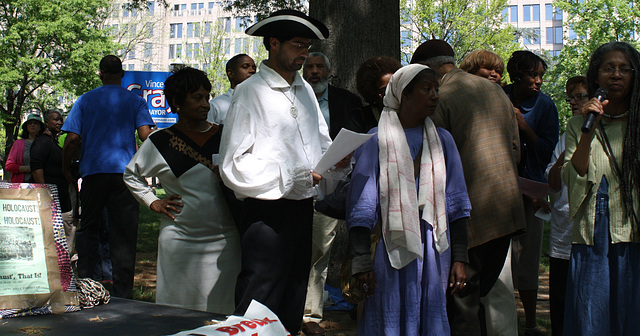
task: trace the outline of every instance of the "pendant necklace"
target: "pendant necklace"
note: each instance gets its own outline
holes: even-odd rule
[[[601,114],[605,117],[612,119],[619,119],[623,118],[627,116],[629,112],[629,110],[628,110],[623,113],[618,115],[609,115],[605,113]]]
[[[293,87],[293,100],[289,98],[289,97],[281,88],[280,90],[287,99],[291,103],[290,112],[291,115],[294,119],[297,118],[298,114],[298,110],[295,106],[294,104],[295,100],[296,87]]]

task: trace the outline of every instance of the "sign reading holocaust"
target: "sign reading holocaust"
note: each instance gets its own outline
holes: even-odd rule
[[[5,295],[39,294],[51,292],[47,278],[47,269],[42,224],[38,203],[34,200],[6,200],[0,200],[0,296]]]

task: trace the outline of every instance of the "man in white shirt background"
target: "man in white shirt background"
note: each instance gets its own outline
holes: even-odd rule
[[[233,93],[236,86],[244,81],[251,76],[256,73],[256,65],[253,59],[249,56],[245,54],[238,54],[231,58],[226,64],[226,71],[228,79],[230,83],[230,87],[227,92],[210,100],[210,108],[207,120],[208,121],[219,125],[224,124],[224,120],[230,105]]]
[[[344,215],[333,218],[320,212],[315,211],[313,221],[311,270],[309,276],[302,329],[307,336],[324,334],[324,329],[318,324],[322,321],[324,302],[324,287],[327,276],[331,247],[335,239],[338,225],[345,226],[344,221],[339,223],[338,219],[344,219]],[[358,109],[362,107],[360,98],[347,90],[330,85],[329,81],[331,74],[331,63],[327,56],[320,52],[311,52],[304,63],[303,70],[303,78],[310,84],[313,89],[326,124],[329,125],[329,135],[333,140],[346,124],[346,120],[352,115],[354,109]],[[369,130],[361,130],[351,129],[357,132],[365,133]]]

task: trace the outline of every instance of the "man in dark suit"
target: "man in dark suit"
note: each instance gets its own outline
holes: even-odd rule
[[[312,237],[312,261],[308,284],[302,330],[307,335],[324,335],[324,330],[318,323],[322,321],[324,284],[326,280],[331,246],[335,237],[338,220],[322,214],[316,211],[314,215]],[[329,135],[333,140],[344,126],[345,122],[356,108],[362,108],[360,97],[344,89],[329,85],[329,79],[331,72],[331,65],[328,59],[322,52],[311,52],[307,58],[303,67],[303,78],[310,84],[313,89],[326,122],[329,127]]]
[[[362,104],[360,98],[356,95],[346,90],[330,85],[329,80],[331,73],[331,65],[326,55],[320,52],[312,52],[306,60],[303,69],[303,78],[311,85],[313,89],[329,129],[330,136],[333,140],[344,125],[346,118],[352,113],[355,108],[361,108]]]

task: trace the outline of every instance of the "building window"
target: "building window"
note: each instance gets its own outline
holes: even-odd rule
[[[169,47],[169,59],[173,59],[178,58],[182,56],[182,44],[170,44]]]
[[[146,71],[151,71],[152,69],[152,65],[151,63],[147,63],[143,65],[143,70]]]
[[[199,47],[199,43],[188,43],[186,47],[186,56],[188,59],[195,58],[199,57],[200,51]]]
[[[176,16],[182,16],[184,11],[186,11],[187,6],[185,5],[187,4],[175,4],[173,8],[173,15]]]
[[[563,14],[562,10],[557,8],[555,8],[550,4],[546,4],[545,7],[545,19],[548,20],[562,20]]]
[[[230,54],[230,40],[229,38],[225,38],[224,41],[224,54]]]
[[[410,47],[411,45],[410,35],[408,31],[401,31],[401,40],[400,38],[401,44],[401,48]]]
[[[563,33],[561,25],[556,27],[547,27],[546,30],[546,43],[549,44],[562,44],[563,42]]]
[[[116,36],[118,33],[118,24],[114,24],[110,26],[105,27],[110,31],[111,35]]]
[[[127,70],[131,71],[135,70],[135,65],[133,64],[128,64],[128,68]]]
[[[219,28],[225,32],[230,32],[231,30],[231,25],[230,18],[228,17],[223,17],[218,19],[219,27]]]
[[[143,25],[143,34],[146,35],[147,38],[153,37],[154,31],[153,27],[154,29],[153,23],[148,22]]]
[[[152,55],[153,45],[152,43],[145,43],[144,48],[144,58],[147,59],[151,58]]]
[[[540,19],[540,6],[538,5],[524,5],[523,8],[523,21],[539,21]]]
[[[123,6],[123,17],[136,17],[137,15],[137,9],[132,7],[131,6],[130,4],[126,4],[124,5]]]
[[[509,14],[510,12],[509,18],[509,22],[518,22],[518,6],[514,6],[516,5],[512,6],[509,6]]]
[[[204,3],[192,3],[191,6],[191,10],[190,15],[200,15],[202,14],[202,10],[204,7]]]
[[[148,1],[147,4],[147,9],[146,11],[147,15],[151,16],[154,15],[155,4],[154,1]]]
[[[236,23],[235,28],[238,31],[242,31],[250,26],[251,22],[251,21],[250,17],[246,16],[242,17],[237,17],[235,20]]]
[[[540,44],[540,30],[539,28],[535,28],[534,30],[533,28],[533,36],[529,38],[524,37],[524,43],[525,45],[529,45]]]
[[[177,23],[175,24],[170,24],[170,38],[182,38],[182,23]]]
[[[214,2],[208,2],[208,14],[212,14],[213,12],[214,6],[215,6]]]
[[[204,22],[204,27],[203,36],[207,37],[210,36],[211,36],[211,23],[209,20],[208,22]]]
[[[135,49],[131,49],[128,54],[128,59],[134,59],[135,57]]]
[[[200,35],[200,23],[187,23],[187,37],[199,37]]]
[[[110,7],[111,12],[109,16],[110,18],[114,18],[114,19],[119,17],[119,12],[120,6],[118,5],[114,5]]]

